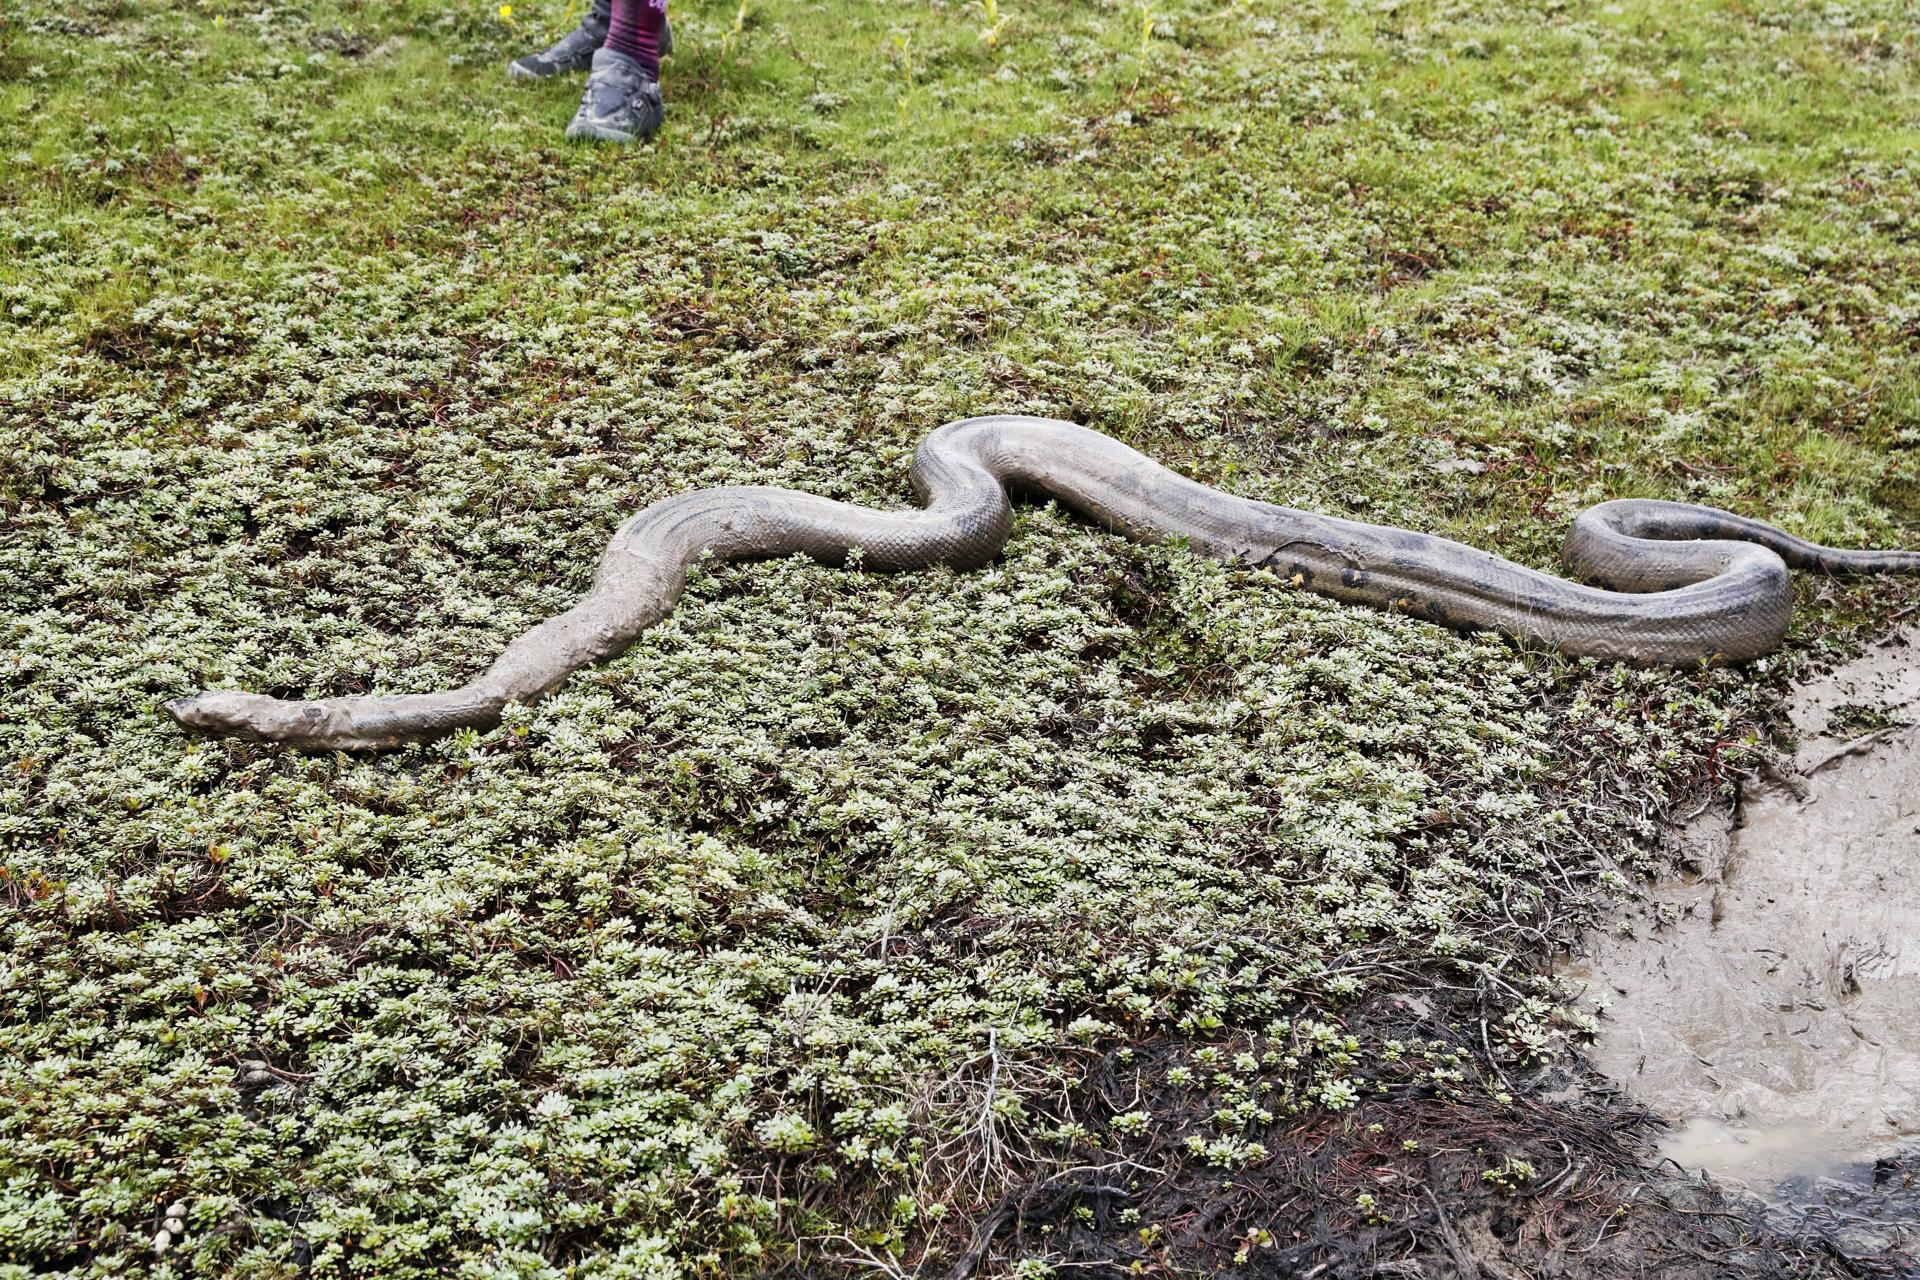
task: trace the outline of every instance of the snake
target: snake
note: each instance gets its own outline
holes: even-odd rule
[[[388,749],[431,740],[460,729],[491,730],[509,705],[537,702],[582,668],[618,655],[674,609],[695,564],[802,556],[830,565],[899,573],[944,565],[963,571],[988,565],[1011,537],[1014,498],[1049,498],[1105,529],[1146,544],[1180,543],[1205,556],[1264,570],[1307,592],[1401,613],[1462,632],[1498,632],[1521,644],[1573,656],[1668,668],[1741,663],[1773,652],[1784,642],[1793,603],[1789,567],[1838,574],[1920,572],[1920,552],[1835,549],[1803,540],[1770,525],[1716,508],[1658,499],[1615,499],[1587,508],[1571,523],[1562,558],[1575,582],[1441,536],[1304,511],[1230,494],[1180,475],[1105,433],[1067,421],[996,414],[951,422],[930,432],[917,447],[910,476],[918,509],[876,510],[782,487],[730,486],[695,490],[658,500],[623,522],[611,537],[586,597],[512,641],[486,671],[460,688],[434,693],[290,700],[236,690],[207,691],[166,702],[165,711],[187,729],[321,752]]]

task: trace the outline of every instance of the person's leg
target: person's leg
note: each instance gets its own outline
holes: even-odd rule
[[[509,64],[509,74],[516,79],[534,80],[589,70],[593,53],[606,42],[611,22],[612,0],[593,0],[577,27],[548,48],[522,57]],[[663,15],[657,53],[662,56],[672,53],[672,32]]]
[[[664,51],[662,39],[665,26],[666,0],[611,0],[610,24],[605,46],[624,54],[638,63],[649,79],[658,82],[660,75],[659,59]]]
[[[658,83],[660,54],[664,51],[666,24],[666,0],[613,0],[606,44],[593,55],[591,71],[577,114],[567,130],[567,137],[628,143],[643,140],[658,130],[664,110]]]

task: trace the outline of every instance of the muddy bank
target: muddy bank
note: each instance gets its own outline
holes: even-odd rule
[[[1194,1045],[1162,1040],[1113,1049],[1087,1073],[1072,1109],[1083,1114],[1103,1095],[1141,1103],[1173,1122],[1128,1150],[1099,1149],[1008,1189],[951,1266],[925,1273],[953,1280],[1019,1275],[1020,1259],[1046,1255],[1058,1277],[1201,1276],[1270,1280],[1808,1280],[1818,1277],[1904,1277],[1912,1274],[1907,1258],[1844,1236],[1839,1210],[1824,1220],[1770,1221],[1763,1208],[1708,1182],[1643,1165],[1651,1117],[1577,1064],[1559,1062],[1499,1077],[1512,1096],[1498,1100],[1486,1090],[1436,1091],[1417,1081],[1372,1077],[1369,1098],[1349,1112],[1280,1117],[1254,1134],[1268,1155],[1232,1171],[1185,1157],[1188,1137],[1216,1134],[1219,1094],[1168,1087],[1144,1099],[1134,1092],[1141,1060],[1190,1063]],[[1474,995],[1462,992],[1380,997],[1348,1012],[1344,1027],[1359,1038],[1452,1045],[1491,1081],[1493,1061],[1471,1058],[1480,1036]]]
[[[1685,874],[1659,884],[1619,919],[1620,932],[1589,938],[1588,955],[1565,973],[1584,982],[1601,1016],[1593,1063],[1675,1124],[1662,1152],[1689,1169],[1704,1169],[1771,1199],[1794,1195],[1809,1201],[1873,1179],[1876,1163],[1914,1146],[1920,1123],[1920,727],[1920,650],[1909,637],[1879,648],[1799,692],[1789,708],[1798,741],[1793,760],[1743,789],[1738,804],[1699,813],[1677,836]]]

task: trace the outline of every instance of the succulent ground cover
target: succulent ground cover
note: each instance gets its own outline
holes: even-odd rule
[[[1766,767],[1781,682],[1914,607],[1905,585],[1805,582],[1788,650],[1743,670],[1652,673],[1569,662],[1298,594],[1274,579],[1123,541],[1029,507],[1002,562],[980,573],[880,578],[785,562],[703,573],[667,625],[498,730],[378,758],[311,758],[179,734],[157,705],[201,686],[319,695],[445,687],[582,591],[612,526],[644,503],[694,486],[757,481],[900,505],[913,444],[941,421],[991,409],[1071,416],[1231,491],[1448,534],[1547,567],[1571,513],[1607,496],[1674,496],[1724,505],[1840,545],[1913,544],[1920,510],[1920,66],[1912,4],[1180,0],[1156,5],[677,2],[666,133],[643,151],[576,150],[560,141],[577,85],[508,86],[502,61],[572,20],[563,4],[21,0],[0,21],[0,1274],[699,1276],[806,1274],[1857,1274],[1874,1268],[1639,1167],[1646,1119],[1579,1067],[1577,1016],[1544,966],[1577,922],[1651,866],[1668,806]]]

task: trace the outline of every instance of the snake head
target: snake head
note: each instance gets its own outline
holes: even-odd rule
[[[279,700],[265,695],[234,691],[208,691],[172,700],[164,704],[164,710],[179,724],[191,730],[217,736],[235,736],[257,740],[262,739],[261,726],[286,705]]]

